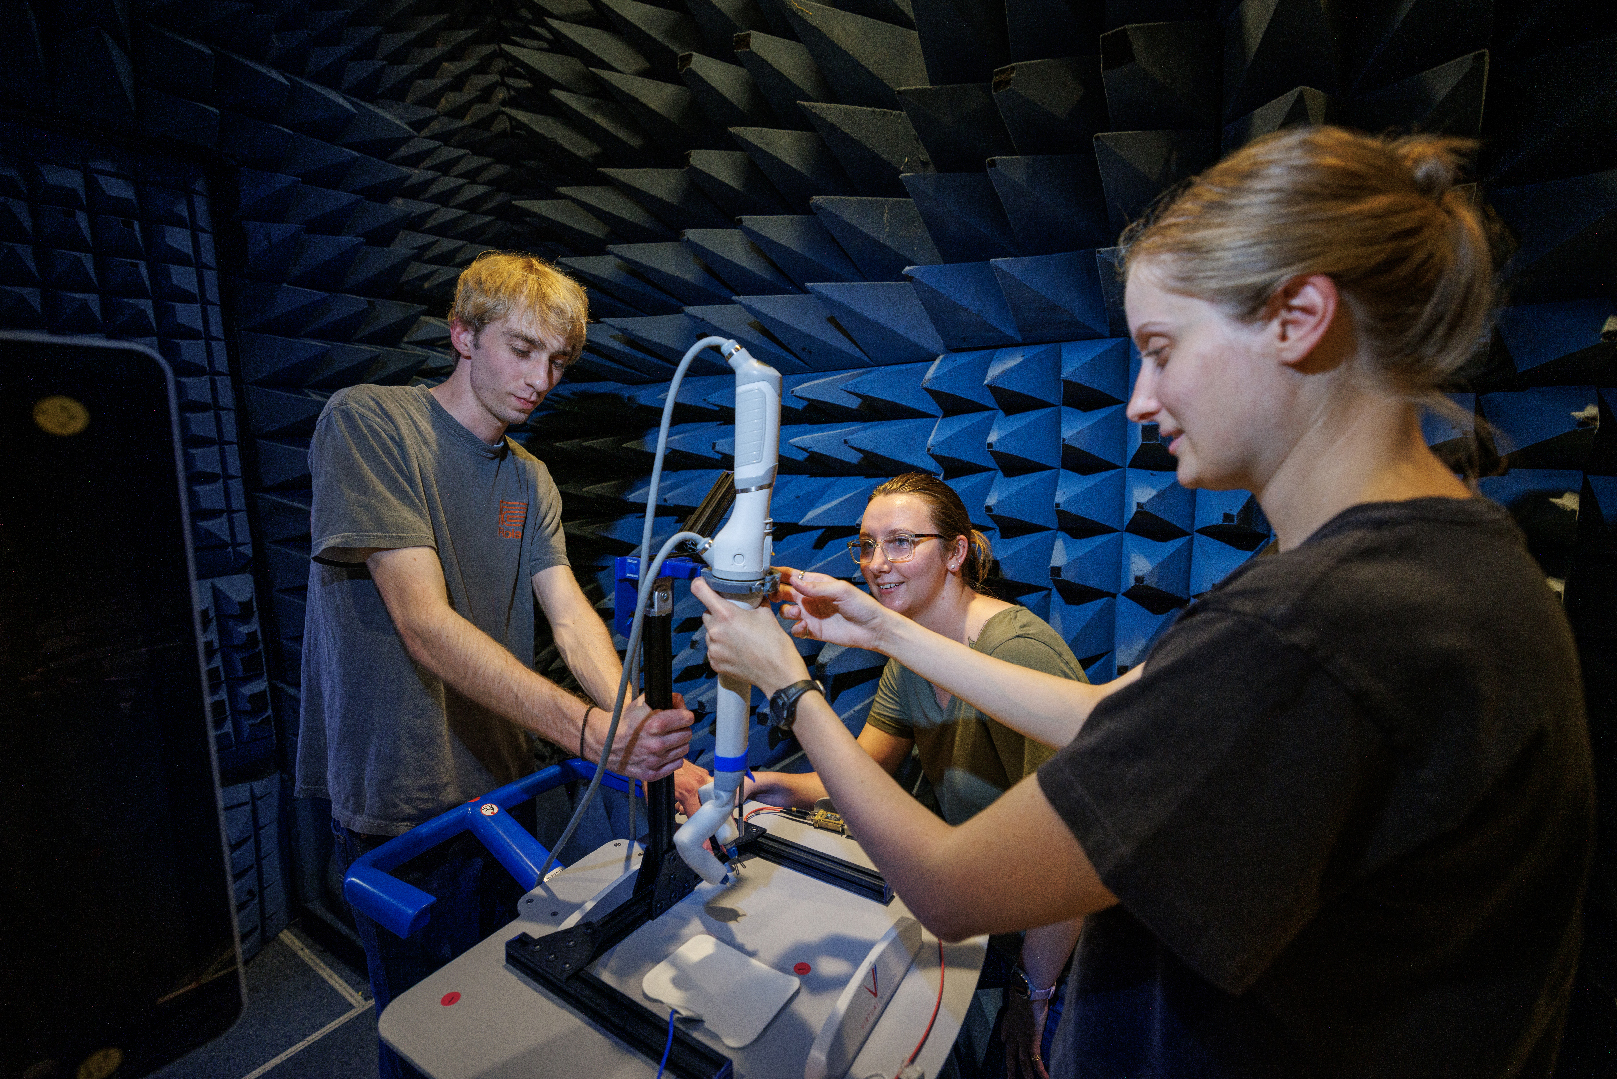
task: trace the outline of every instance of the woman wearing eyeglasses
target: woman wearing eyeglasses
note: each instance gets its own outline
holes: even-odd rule
[[[873,490],[862,518],[859,537],[847,546],[873,596],[885,607],[944,637],[1011,664],[1084,682],[1082,667],[1056,631],[1027,608],[992,597],[983,588],[993,558],[987,537],[972,527],[965,505],[951,487],[931,475],[914,471],[885,482]],[[857,744],[890,775],[898,771],[914,746],[937,801],[939,813],[951,825],[965,822],[1048,759],[1055,749],[1019,734],[891,659],[886,666]],[[1081,926],[1081,919],[1030,930],[1021,942],[1019,959],[1013,937],[1003,943],[1009,949],[1004,1039],[1010,1075],[1043,1076],[1042,1055],[1047,1013]],[[780,807],[811,808],[828,794],[816,773],[760,772],[745,788],[745,797]],[[677,784],[687,814],[699,807],[693,790],[709,777],[694,766],[685,766]],[[962,1047],[965,1057],[982,1057],[984,1030],[977,1030],[977,1043]]]
[[[987,538],[973,527],[958,494],[935,477],[917,471],[889,480],[873,490],[861,521],[860,537],[848,545],[870,592],[884,607],[950,639],[1017,665],[1084,682],[1083,670],[1059,634],[1030,610],[987,594],[983,584],[993,559]],[[890,773],[896,772],[914,745],[937,799],[941,817],[954,824],[969,819],[1049,757],[1054,749],[1024,737],[919,677],[896,660],[888,660],[858,744]],[[816,774],[760,773],[748,796],[771,805],[809,807],[828,794]]]

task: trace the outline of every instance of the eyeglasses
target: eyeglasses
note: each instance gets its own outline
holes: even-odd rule
[[[863,538],[848,541],[849,555],[862,566],[873,560],[878,549],[884,551],[888,561],[892,563],[906,562],[914,558],[916,543],[927,538],[942,538],[941,534],[912,534],[899,533],[884,541],[871,540]]]

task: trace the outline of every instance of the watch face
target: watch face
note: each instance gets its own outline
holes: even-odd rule
[[[819,689],[819,682],[809,679],[782,688],[771,695],[769,703],[771,721],[772,725],[780,729],[789,730],[795,719],[796,707],[804,693],[812,689]]]
[[[769,703],[769,709],[771,724],[776,727],[782,727],[789,726],[788,717],[787,696],[791,687],[785,687],[771,695]]]

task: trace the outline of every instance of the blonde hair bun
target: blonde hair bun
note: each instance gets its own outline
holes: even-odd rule
[[[1390,144],[1390,149],[1408,171],[1417,190],[1428,197],[1439,201],[1460,182],[1468,154],[1474,150],[1476,143],[1472,140],[1458,138],[1426,135],[1415,135],[1397,139]]]
[[[1488,236],[1478,206],[1455,190],[1474,141],[1442,136],[1375,137],[1330,126],[1293,127],[1257,139],[1166,196],[1147,217],[1128,227],[1120,241],[1123,275],[1145,260],[1167,288],[1212,302],[1243,322],[1259,319],[1279,287],[1301,276],[1329,275],[1351,309],[1369,361],[1367,369],[1395,392],[1443,411],[1446,403],[1440,392],[1485,342],[1493,300],[1493,263]]]

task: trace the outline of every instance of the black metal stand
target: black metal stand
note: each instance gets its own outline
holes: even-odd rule
[[[675,825],[674,778],[669,776],[647,785],[649,835],[631,902],[649,896],[648,920],[659,916],[682,900],[695,886],[700,879],[677,854],[673,844]],[[672,651],[672,580],[664,579],[657,582],[642,629],[643,685],[648,705],[655,709],[671,708],[673,704]]]
[[[750,822],[743,822],[742,835],[736,844],[738,859],[756,856],[885,905],[890,904],[894,895],[891,887],[879,872],[774,835]]]
[[[588,971],[589,965],[640,927],[675,906],[690,893],[700,879],[677,854],[672,841],[675,824],[674,779],[670,776],[647,785],[649,837],[631,897],[603,916],[537,939],[524,932],[506,943],[506,960],[606,1031],[653,1060],[659,1060],[668,1037],[667,1022]],[[643,683],[648,704],[655,709],[672,707],[672,580],[659,580],[642,627]],[[666,1072],[681,1079],[725,1079],[733,1074],[732,1060],[675,1026]]]

